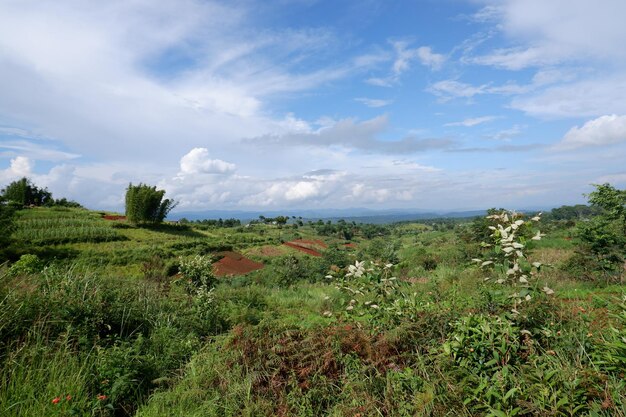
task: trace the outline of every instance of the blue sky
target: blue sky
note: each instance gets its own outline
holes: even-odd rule
[[[626,14],[626,3],[620,0],[499,0],[333,1],[299,0],[248,1],[148,0],[98,2],[74,0],[47,2],[8,0],[0,3],[0,186],[25,175],[57,195],[75,199],[93,209],[123,209],[123,195],[128,182],[156,184],[180,202],[179,210],[234,209],[346,208],[353,207],[459,210],[501,206],[511,208],[546,207],[583,202],[593,183],[609,182],[621,188],[626,187],[626,30],[620,18]]]

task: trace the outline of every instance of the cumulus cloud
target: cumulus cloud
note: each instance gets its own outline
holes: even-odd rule
[[[23,156],[19,156],[10,160],[10,164],[8,168],[0,171],[0,182],[7,183],[18,178],[28,176],[32,174],[33,162],[28,158]]]
[[[614,114],[612,115],[605,115],[589,121],[580,127],[576,126],[570,129],[556,146],[556,149],[568,150],[591,146],[593,147],[610,145],[620,143],[626,143],[626,116],[619,116]]]
[[[208,150],[205,148],[194,148],[180,159],[180,175],[199,174],[228,174],[234,172],[236,168],[234,164],[218,159],[210,159]]]

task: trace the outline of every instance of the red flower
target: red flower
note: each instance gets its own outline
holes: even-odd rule
[[[60,401],[61,400],[60,397],[56,397],[50,401],[54,404],[58,404]]]
[[[105,395],[98,395],[97,398],[98,400],[102,401],[107,399],[108,397]]]
[[[71,395],[67,395],[66,397],[66,401],[70,401],[72,398],[72,396]]]

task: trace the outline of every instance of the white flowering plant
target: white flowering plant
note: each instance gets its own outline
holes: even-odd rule
[[[328,275],[327,278],[334,280],[336,288],[340,290],[344,296],[342,315],[355,319],[360,318],[373,322],[376,327],[395,319],[398,315],[397,309],[398,301],[404,297],[401,291],[401,284],[393,273],[394,265],[390,263],[382,264],[373,262],[357,261],[353,264],[348,266],[344,271]],[[327,312],[326,316],[332,316]]]
[[[523,302],[532,300],[532,292],[537,290],[537,275],[543,265],[539,262],[530,263],[527,259],[528,249],[528,240],[535,241],[541,240],[545,235],[538,230],[534,230],[534,225],[541,220],[541,213],[526,221],[521,213],[502,211],[501,213],[493,214],[486,217],[493,223],[488,227],[491,231],[490,242],[484,242],[480,245],[493,250],[491,256],[485,259],[472,259],[482,268],[495,268],[498,273],[494,282],[513,288],[513,292],[510,296],[513,301],[512,313],[519,314],[518,308]],[[545,285],[541,290],[550,296],[554,291]],[[488,281],[493,278],[489,276],[484,279]]]

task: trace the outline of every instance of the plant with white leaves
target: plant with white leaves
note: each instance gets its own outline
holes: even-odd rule
[[[395,315],[397,300],[403,296],[399,290],[399,283],[397,277],[393,276],[393,264],[381,264],[373,262],[357,261],[352,265],[348,265],[346,272],[342,274],[328,275],[327,278],[334,279],[336,288],[344,294],[343,310],[345,315],[355,318],[362,317],[378,324],[385,322],[390,315]]]
[[[518,307],[525,301],[531,300],[531,293],[536,287],[536,276],[543,265],[539,262],[529,263],[526,259],[527,251],[528,231],[532,232],[530,240],[540,241],[545,235],[538,230],[533,231],[533,223],[539,222],[541,218],[541,213],[526,221],[520,213],[504,211],[502,213],[486,216],[493,224],[488,228],[492,231],[490,243],[482,243],[483,247],[493,249],[493,256],[487,259],[473,259],[481,268],[494,267],[501,272],[501,276],[494,282],[511,286],[515,290],[511,295],[513,302],[512,312],[518,315]],[[545,286],[542,290],[549,295],[555,292],[551,289]],[[492,279],[487,276],[486,281]]]

